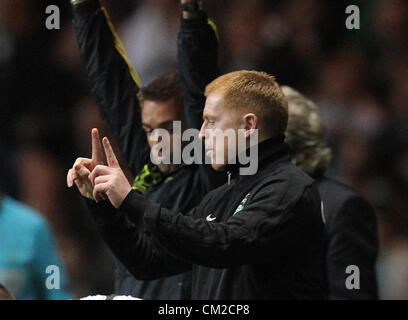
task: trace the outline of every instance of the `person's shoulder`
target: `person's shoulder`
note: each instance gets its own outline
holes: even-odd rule
[[[298,201],[303,195],[305,190],[313,185],[314,181],[313,179],[289,161],[285,161],[277,165],[271,170],[262,174],[258,189],[259,191],[262,189],[270,192],[272,196],[280,195],[281,202],[290,203]]]
[[[332,207],[338,210],[348,204],[356,203],[370,207],[372,206],[369,203],[364,197],[351,187],[342,182],[330,177],[323,176],[317,180],[319,189],[323,202]]]
[[[321,192],[328,193],[335,195],[337,196],[335,197],[341,198],[343,201],[354,197],[360,197],[362,196],[358,194],[356,190],[342,182],[336,179],[331,177],[324,176],[318,179],[317,180],[319,185],[319,189]]]
[[[333,178],[327,177],[324,176],[318,180],[319,191],[323,202],[325,214],[328,222],[338,217],[351,217],[349,218],[368,217],[375,216],[374,211],[370,203],[361,195],[351,187]]]
[[[8,220],[19,225],[19,227],[24,228],[39,229],[47,227],[47,223],[45,218],[38,212],[27,205],[19,201],[8,196],[5,196],[3,200],[3,205],[2,212],[7,216]]]
[[[287,187],[295,185],[303,187],[313,185],[314,179],[305,173],[295,165],[289,161],[286,161],[279,164],[265,174],[263,178],[264,181],[269,181],[274,182],[272,181],[280,182],[287,185]]]

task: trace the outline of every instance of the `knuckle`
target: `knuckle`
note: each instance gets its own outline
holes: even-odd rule
[[[74,164],[79,164],[83,162],[83,158],[80,157],[76,159]]]

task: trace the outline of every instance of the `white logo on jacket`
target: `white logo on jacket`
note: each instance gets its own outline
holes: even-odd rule
[[[212,214],[209,214],[206,218],[207,221],[212,221],[216,219],[216,217],[212,217]]]

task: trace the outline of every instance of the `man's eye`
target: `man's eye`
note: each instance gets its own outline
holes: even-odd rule
[[[208,120],[209,125],[210,124],[214,124],[216,122],[213,120]]]

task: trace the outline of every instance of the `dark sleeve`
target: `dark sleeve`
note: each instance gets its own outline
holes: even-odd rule
[[[272,184],[264,186],[261,191],[257,192],[249,202],[246,207],[224,222],[207,221],[206,217],[209,213],[205,208],[205,203],[212,201],[211,197],[217,190],[213,191],[205,197],[200,205],[192,210],[187,215],[173,213],[157,204],[151,204],[145,207],[144,221],[149,230],[167,251],[191,263],[213,268],[226,268],[248,264],[269,263],[274,261],[286,251],[293,250],[293,234],[300,234],[303,226],[309,224],[308,220],[294,219],[291,209],[287,205],[287,201],[282,201],[282,193],[277,191],[284,182],[277,181]],[[319,219],[320,201],[316,205]],[[137,200],[132,207],[138,208]],[[272,253],[265,256],[265,252]],[[287,246],[282,246],[282,241]],[[321,228],[323,233],[323,221]]]
[[[200,130],[203,120],[203,111],[205,103],[205,87],[217,77],[220,75],[218,64],[218,33],[215,24],[208,18],[205,12],[201,11],[199,17],[195,19],[181,19],[181,26],[178,35],[178,60],[180,76],[180,80],[182,88],[185,113],[188,128],[192,128]],[[225,182],[225,174],[217,172],[208,164],[199,165],[200,182],[212,189],[217,186]],[[201,159],[196,159],[205,163],[205,153]]]
[[[178,35],[178,59],[180,74],[180,79],[182,87],[187,124],[189,128],[193,128],[200,129],[203,121],[202,115],[205,102],[205,98],[204,93],[206,85],[220,75],[218,64],[218,44],[216,26],[207,17],[203,11],[198,19],[182,19],[180,29]]]
[[[373,209],[365,200],[360,197],[354,197],[344,203],[334,217],[328,229],[328,235],[329,239],[328,248],[328,273],[331,299],[378,299],[377,286],[377,280],[375,267],[378,249],[377,223],[375,214]],[[360,282],[360,289],[349,290],[346,286],[346,280],[352,273],[346,273],[346,268],[351,265],[355,265],[359,268]]]
[[[91,212],[101,235],[105,242],[113,253],[122,263],[131,274],[138,280],[150,280],[182,273],[191,269],[191,265],[166,253],[156,242],[153,236],[142,227],[142,216],[134,215],[128,216],[121,211],[114,208],[109,201],[103,201],[99,203],[90,200],[86,200],[87,205]],[[128,196],[122,205],[122,209],[126,210],[127,203],[132,201],[133,197],[140,197],[136,191],[132,191]],[[140,207],[143,208],[143,203],[139,203]]]
[[[107,11],[99,5],[99,1],[94,0],[77,7],[73,8],[73,29],[77,39],[81,56],[89,79],[91,90],[95,98],[100,114],[110,127],[119,145],[122,154],[131,172],[136,175],[148,160],[149,152],[146,137],[141,124],[141,111],[137,96],[140,86],[140,82],[127,57],[123,46],[111,22]]]

